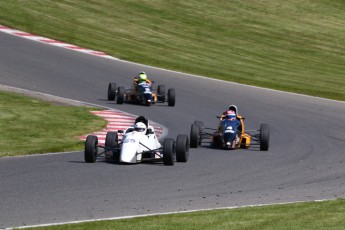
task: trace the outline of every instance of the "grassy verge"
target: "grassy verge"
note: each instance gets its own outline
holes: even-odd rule
[[[93,131],[102,129],[106,124],[106,121],[99,117],[92,115],[89,111],[97,109],[93,108],[78,107],[55,105],[35,99],[11,93],[4,92],[0,92],[0,134],[1,138],[0,145],[0,157],[37,153],[68,151],[83,149],[83,141],[78,140],[78,137]]]
[[[115,229],[119,230],[123,229],[158,230],[169,230],[182,229],[186,230],[221,229],[275,229],[344,229],[345,223],[345,200],[339,199],[338,200],[318,202],[309,202],[284,205],[276,205],[256,207],[221,210],[204,211],[180,214],[162,215],[129,219],[106,221],[99,221],[90,223],[72,224],[48,227],[36,229],[101,229]]]
[[[41,0],[23,1],[19,0],[0,1],[0,23],[26,31],[90,48],[106,52],[122,59],[215,78],[253,85],[341,100],[345,100],[345,16],[345,0],[320,0],[306,1],[294,0],[278,1],[274,0],[248,1],[237,0],[233,1],[191,0],[187,1],[153,0],[73,0],[46,0],[43,5]]]
[[[273,0],[251,1],[236,0],[232,1],[192,0],[185,1],[153,0],[56,0],[38,1],[8,0],[0,2],[0,24],[74,44],[84,47],[102,51],[125,60],[236,82],[340,100],[345,100],[345,13],[345,2],[341,0],[319,0],[307,1],[293,0],[279,1]],[[344,200],[317,203],[311,203],[214,211],[90,223],[50,227],[56,229],[198,229],[341,229],[344,225]],[[0,118],[5,121],[0,123],[1,146],[1,155],[16,155],[12,147],[20,145],[27,153],[37,152],[70,150],[81,146],[74,138],[82,133],[76,130],[86,130],[84,125],[90,124],[86,109],[78,108],[72,113],[62,106],[59,111],[52,110],[52,105],[32,100],[30,104],[34,106],[42,103],[42,111],[38,111],[16,105],[21,99],[6,107],[2,108],[6,95],[1,94],[0,106]],[[25,117],[29,115],[33,121],[39,117],[44,120],[51,119],[46,123],[30,121]],[[31,128],[25,129],[14,120],[21,121]],[[43,134],[33,129],[46,131],[51,134]],[[53,133],[49,127],[56,129]]]

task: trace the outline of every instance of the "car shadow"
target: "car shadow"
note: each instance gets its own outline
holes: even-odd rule
[[[164,162],[146,162],[130,163],[116,162],[112,160],[99,159],[94,163],[99,163],[115,165],[132,166],[140,164],[143,165],[161,166],[166,166],[162,163]],[[82,161],[67,161],[70,163],[89,164],[93,164],[80,160]]]
[[[248,148],[242,148],[228,149],[218,148],[214,148],[208,145],[200,145],[202,146],[198,146],[198,148],[203,148],[215,150],[224,151],[236,151],[241,150],[255,152],[260,151],[260,146],[251,146]],[[196,148],[191,148],[194,149],[198,149]]]
[[[135,103],[131,102],[123,102],[123,104],[129,104],[138,106],[149,107],[153,106],[166,107],[175,107],[173,106],[168,106],[168,104],[166,103],[158,102],[154,104],[152,104],[149,106],[142,104]],[[120,105],[115,101],[110,101],[106,99],[102,98],[98,98],[97,100],[99,101],[106,102],[106,104],[113,105]]]

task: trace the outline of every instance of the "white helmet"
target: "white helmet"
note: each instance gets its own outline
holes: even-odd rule
[[[140,132],[145,134],[146,132],[146,126],[143,122],[139,122],[135,124],[134,129],[135,131]]]

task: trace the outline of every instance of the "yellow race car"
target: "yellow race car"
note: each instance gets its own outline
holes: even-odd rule
[[[155,82],[150,83],[146,82],[139,83],[128,90],[121,86],[117,88],[116,82],[110,82],[108,88],[108,100],[113,101],[116,99],[117,104],[130,103],[140,104],[149,106],[152,104],[168,102],[168,106],[175,106],[175,89],[173,88],[168,89],[167,95],[166,92],[165,85],[158,85],[158,89],[153,89],[151,85]]]
[[[219,124],[217,129],[209,128],[205,128],[202,121],[196,121],[191,125],[190,138],[190,148],[196,148],[204,143],[209,143],[211,147],[215,148],[230,149],[244,148],[248,148],[252,146],[258,146],[261,151],[268,151],[269,147],[269,138],[270,128],[268,124],[261,124],[260,129],[256,130],[245,130],[244,120],[245,118],[237,114],[237,107],[231,104],[230,108],[234,111],[233,115],[230,111],[229,114],[222,114],[222,116],[216,116],[219,120]]]

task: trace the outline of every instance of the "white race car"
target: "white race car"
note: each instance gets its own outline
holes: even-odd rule
[[[128,163],[151,162],[163,162],[164,165],[174,165],[174,161],[181,162],[187,162],[189,153],[189,137],[186,135],[178,135],[175,143],[173,138],[166,138],[163,142],[163,146],[158,140],[155,134],[153,127],[148,124],[148,120],[144,117],[140,115],[136,120],[133,126],[129,127],[125,131],[119,130],[116,132],[108,132],[106,136],[105,145],[98,145],[98,137],[94,135],[87,136],[85,144],[85,153],[84,151],[85,162],[95,163],[98,157],[103,157],[107,160],[113,160],[118,163]],[[118,133],[123,133],[122,143],[118,141]],[[104,150],[99,152],[99,149],[103,149]]]

